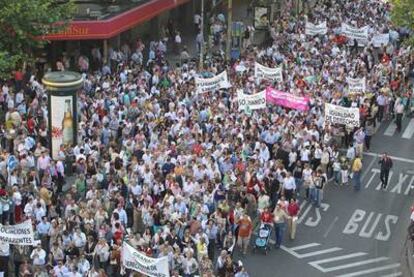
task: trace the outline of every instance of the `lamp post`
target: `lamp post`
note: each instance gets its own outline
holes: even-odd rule
[[[199,64],[199,68],[200,72],[203,68],[203,66],[204,60],[203,62],[204,56],[204,0],[201,0],[201,14],[200,31],[201,35],[200,50]]]
[[[232,0],[228,0],[228,21],[227,32],[226,51],[226,59],[229,60],[230,60],[231,56],[231,52],[232,34]]]

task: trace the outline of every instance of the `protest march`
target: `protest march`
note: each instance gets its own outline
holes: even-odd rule
[[[50,154],[52,136],[48,128],[48,93],[33,68],[25,68],[23,80],[1,81],[0,108],[5,118],[1,125],[0,188],[0,271],[6,276],[77,276],[100,277],[113,276],[196,277],[240,277],[257,276],[244,263],[250,257],[256,235],[255,228],[272,228],[269,251],[280,251],[287,237],[296,241],[296,224],[302,200],[319,209],[324,198],[324,189],[331,181],[340,185],[351,184],[356,193],[361,187],[359,174],[351,174],[355,160],[360,161],[377,126],[386,119],[409,111],[413,96],[411,57],[410,48],[402,43],[403,35],[389,20],[389,5],[384,1],[317,1],[307,13],[293,17],[287,12],[265,24],[268,38],[264,43],[255,43],[248,32],[256,32],[248,28],[239,58],[230,61],[219,55],[209,55],[201,66],[196,63],[203,39],[197,22],[196,49],[191,58],[187,48],[176,48],[177,41],[168,37],[146,42],[136,37],[121,47],[109,49],[107,62],[99,58],[100,48],[78,56],[74,66],[83,74],[83,86],[77,93],[77,144],[58,144],[56,156]],[[212,13],[205,21],[212,25],[212,49],[222,50],[226,28],[221,14]],[[166,57],[174,49],[180,49],[180,62],[176,64]],[[66,70],[51,63],[47,63],[54,70]],[[276,269],[272,276],[279,276]]]

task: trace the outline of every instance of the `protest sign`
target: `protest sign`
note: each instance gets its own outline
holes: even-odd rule
[[[348,86],[348,91],[351,92],[359,92],[363,93],[366,92],[366,81],[365,77],[363,78],[346,78]]]
[[[19,245],[34,245],[34,235],[31,221],[27,220],[19,224],[13,225],[0,225],[0,243],[14,244]]]
[[[360,125],[360,118],[359,109],[357,108],[348,108],[340,106],[327,103],[325,103],[325,123],[330,122],[328,123],[335,124],[344,125],[352,127],[359,127]]]
[[[265,90],[261,92],[254,94],[250,95],[246,94],[243,93],[243,90],[239,90],[237,91],[237,95],[238,107],[239,111],[244,110],[254,110],[261,109],[266,107],[266,92]]]
[[[389,41],[390,38],[389,33],[385,33],[387,34],[378,34],[374,35],[372,39],[371,40],[372,45],[377,48],[388,45]]]
[[[122,264],[125,268],[130,269],[146,275],[144,276],[155,277],[168,277],[170,276],[169,272],[168,257],[157,258],[153,258],[149,257],[135,249],[125,241],[122,245]]]
[[[256,62],[255,64],[254,77],[259,80],[264,79],[272,81],[281,82],[283,81],[282,69],[280,68],[270,68],[262,65]]]
[[[195,79],[195,83],[197,88],[197,93],[203,93],[211,91],[214,91],[219,89],[228,88],[231,86],[228,80],[227,72],[223,70],[223,72],[213,77],[209,78],[200,78],[196,77]]]
[[[316,25],[312,23],[308,22],[305,23],[305,34],[308,35],[312,36],[317,35],[323,35],[327,34],[327,26],[326,21]]]
[[[353,40],[357,40],[359,46],[366,45],[368,41],[368,28],[370,27],[366,26],[361,28],[356,28],[345,23],[342,23],[341,28],[342,34],[343,34],[349,39],[353,41]]]
[[[309,98],[307,97],[298,96],[288,93],[279,91],[270,87],[269,86],[266,90],[266,101],[273,104],[302,111],[307,111],[309,108]]]

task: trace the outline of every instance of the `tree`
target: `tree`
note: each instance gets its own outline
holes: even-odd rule
[[[414,30],[414,1],[412,0],[391,0],[391,8],[392,6],[391,14],[391,18],[393,23],[397,26],[406,28],[409,30]],[[408,41],[410,44],[414,45],[414,40],[412,36],[411,36]]]
[[[55,32],[64,27],[68,20],[72,18],[75,11],[75,6],[72,0],[66,1],[46,0],[0,0],[0,78],[5,79],[9,78],[12,71],[20,64],[31,61],[33,57],[31,53],[34,48],[43,46],[48,41],[40,40],[40,37],[49,33]]]

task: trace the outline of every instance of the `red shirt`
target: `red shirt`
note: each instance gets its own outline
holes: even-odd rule
[[[287,208],[289,216],[297,216],[299,212],[300,209],[298,204],[296,203],[289,203],[288,208]]]
[[[268,212],[270,211],[266,211],[262,213],[261,216],[261,221],[265,223],[272,223],[273,218],[272,213]]]
[[[14,77],[16,81],[22,81],[23,79],[23,73],[21,71],[17,71],[14,73]]]

